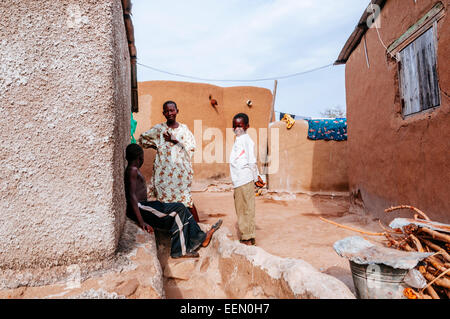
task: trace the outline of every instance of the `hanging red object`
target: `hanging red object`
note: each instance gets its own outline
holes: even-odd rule
[[[209,99],[212,106],[215,107],[219,104],[218,103],[216,99],[213,99],[211,95],[209,95]]]

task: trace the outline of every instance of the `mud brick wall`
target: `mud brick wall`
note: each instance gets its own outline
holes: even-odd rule
[[[375,28],[368,30],[365,36],[369,64],[368,68],[363,40],[355,50],[346,63],[346,79],[348,130],[349,178],[350,190],[354,195],[355,203],[359,203],[366,211],[389,222],[393,216],[385,214],[383,210],[393,205],[406,204],[414,206],[424,211],[432,219],[446,223],[450,222],[450,203],[449,199],[450,187],[450,87],[450,73],[448,61],[450,57],[449,0],[441,1],[445,8],[445,16],[437,22],[437,71],[439,80],[441,103],[439,107],[403,118],[397,62],[388,57]],[[388,1],[381,12],[381,27],[378,33],[388,47],[435,6],[438,1],[425,0],[416,2]],[[405,212],[394,216],[411,217],[411,212]]]
[[[155,125],[166,121],[162,113],[163,103],[169,100],[175,101],[179,107],[178,121],[187,125],[196,138],[197,149],[193,158],[194,182],[204,183],[220,181],[231,182],[230,177],[228,160],[234,141],[234,134],[232,130],[232,120],[235,114],[243,112],[249,116],[250,122],[249,133],[255,143],[255,150],[260,168],[267,152],[267,134],[260,134],[260,129],[267,129],[269,124],[272,101],[272,94],[270,90],[263,88],[247,86],[231,87],[221,87],[210,84],[169,81],[138,82],[139,104],[139,112],[132,115],[138,124],[134,135],[137,140],[139,135]],[[145,161],[142,170],[148,181],[151,177],[154,157],[156,152],[151,149],[145,149]],[[216,107],[211,106],[209,95],[219,103]],[[252,106],[247,105],[248,100],[252,100]]]
[[[62,265],[107,258],[114,254],[124,222],[125,199],[123,186],[124,150],[130,139],[130,60],[120,0],[83,0],[41,1],[19,0],[0,2],[0,113],[0,164],[1,168],[0,181],[0,267],[12,269]]]

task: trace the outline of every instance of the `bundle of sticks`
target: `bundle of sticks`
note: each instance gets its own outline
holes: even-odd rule
[[[411,252],[431,252],[433,255],[425,259],[416,267],[426,280],[428,285],[421,289],[405,288],[404,295],[410,299],[450,299],[450,235],[442,232],[425,227],[421,227],[414,224],[410,224],[400,229],[388,229],[379,223],[386,230],[383,234],[386,238],[388,247]],[[414,219],[430,221],[427,215],[415,207],[407,205],[392,207],[385,210],[386,213],[401,209],[409,209],[415,211]]]
[[[340,227],[371,236],[385,236],[388,247],[405,251],[414,252],[430,252],[434,254],[424,260],[415,268],[420,272],[427,282],[426,286],[420,289],[408,288],[404,289],[404,295],[410,299],[450,299],[450,235],[442,232],[425,227],[419,227],[414,224],[410,224],[400,229],[391,229],[379,223],[385,232],[369,232],[336,223],[332,221],[320,217],[322,220]],[[405,205],[387,208],[384,212],[388,213],[396,210],[405,209],[414,210],[414,219],[418,221],[422,220],[431,221],[426,214],[413,206]]]

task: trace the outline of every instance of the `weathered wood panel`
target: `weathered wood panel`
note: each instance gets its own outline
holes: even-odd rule
[[[401,65],[400,72],[400,78],[402,96],[404,103],[404,115],[408,115],[441,105],[440,104],[440,92],[439,88],[436,64],[437,65],[434,29],[430,28],[428,30],[400,52]]]
[[[393,54],[400,51],[409,44],[410,41],[414,40],[415,34],[418,33],[420,34],[421,30],[426,29],[431,26],[437,21],[443,17],[445,13],[445,8],[442,2],[439,2],[417,22],[413,25],[393,43],[388,47],[387,51],[388,55]]]
[[[404,115],[420,112],[419,92],[417,72],[417,67],[414,61],[414,42],[411,45],[407,47],[400,53],[401,61],[401,86],[404,103]]]
[[[418,39],[418,42],[416,47],[418,51],[416,56],[419,73],[420,99],[423,110],[440,105],[440,96],[437,72],[437,67],[436,50],[434,38],[434,30],[432,27]]]

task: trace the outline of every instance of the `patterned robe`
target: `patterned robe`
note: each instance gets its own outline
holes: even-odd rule
[[[148,148],[152,146],[157,146],[157,153],[154,161],[153,170],[153,175],[151,181],[151,185],[154,197],[160,202],[167,203],[181,202],[190,209],[193,205],[191,194],[191,189],[193,177],[193,171],[191,161],[196,146],[194,136],[186,125],[179,123],[179,127],[175,129],[169,128],[166,123],[161,123],[156,125],[140,136],[139,143],[144,148]],[[168,131],[180,143],[174,144],[165,140],[163,134]]]

